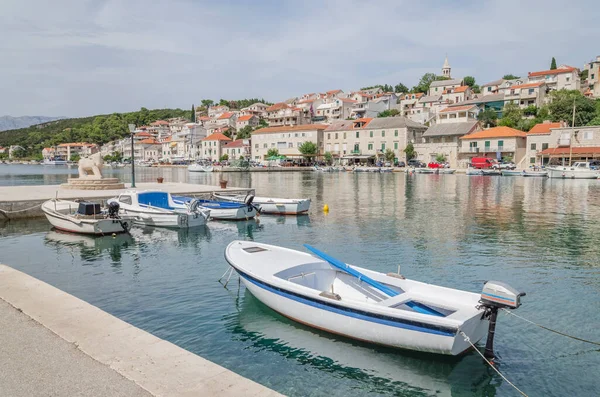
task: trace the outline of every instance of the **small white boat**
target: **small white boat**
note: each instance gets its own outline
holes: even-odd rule
[[[257,207],[252,203],[254,196],[249,196],[244,203],[222,201],[198,199],[182,196],[172,196],[174,203],[179,204],[188,204],[195,200],[197,201],[200,207],[210,210],[210,215],[211,219],[228,220],[247,220],[254,217],[258,214]]]
[[[324,167],[316,166],[312,169],[314,169],[314,171],[323,172],[333,172],[335,171],[333,167]]]
[[[188,165],[188,168],[187,168],[189,172],[212,172],[214,168],[211,164],[207,163],[206,163],[199,162]]]
[[[259,207],[261,215],[262,214],[293,215],[303,214],[309,211],[311,199],[292,199],[278,198],[258,197],[254,197],[253,204]],[[232,202],[245,203],[249,195],[228,195],[216,193],[213,193],[213,197],[219,200]]]
[[[56,199],[52,199],[43,203],[41,208],[48,220],[54,228],[68,232],[86,234],[101,235],[121,233],[127,233],[133,225],[134,217],[119,214],[119,204],[110,204],[108,210],[102,209],[98,203],[69,201]]]
[[[500,176],[502,175],[500,170],[494,169],[482,169],[481,171],[483,176]]]
[[[522,174],[526,177],[547,177],[548,175],[548,171],[544,171],[542,170],[538,171],[534,170],[524,170]]]
[[[135,216],[134,224],[145,226],[151,226],[177,228],[187,228],[205,225],[210,215],[210,210],[199,207],[199,203],[195,200],[189,203],[181,204],[175,203],[169,192],[155,191],[128,191],[121,194],[116,198],[108,200],[109,203],[117,202],[120,206],[120,212],[127,215],[131,215]]]
[[[549,167],[547,168],[548,176],[551,178],[574,179],[594,179],[598,178],[599,174],[597,170],[591,168],[589,162],[576,162],[571,166],[563,166]]]
[[[439,168],[438,171],[439,174],[454,174],[456,171],[456,169],[446,168]]]
[[[493,337],[498,307],[514,308],[520,307],[520,297],[525,295],[502,283],[488,281],[480,294],[442,287],[407,279],[395,273],[384,274],[344,263],[312,247],[305,245],[314,255],[275,246],[248,241],[234,241],[225,248],[225,258],[240,276],[246,287],[259,300],[277,312],[293,320],[322,330],[367,342],[393,347],[449,355],[458,355],[471,347],[462,332],[475,344],[482,339],[489,329]]]
[[[424,174],[432,174],[436,173],[437,169],[427,168],[415,168],[414,171],[415,173]]]
[[[45,165],[66,165],[68,164],[66,160],[59,157],[50,157],[52,158],[47,158],[43,160],[42,164]]]
[[[501,170],[501,175],[504,176],[523,176],[525,171],[515,170],[511,170],[503,169],[505,170]]]

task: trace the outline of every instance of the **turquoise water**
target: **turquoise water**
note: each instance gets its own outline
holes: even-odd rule
[[[346,261],[384,272],[395,271],[400,263],[403,275],[422,281],[478,292],[486,279],[502,280],[528,293],[516,314],[591,340],[600,340],[600,224],[600,185],[598,181],[444,175],[366,174],[324,174],[310,173],[226,174],[232,186],[255,187],[260,194],[313,198],[313,205],[308,217],[261,217],[259,222],[211,223],[205,228],[186,232],[160,229],[134,230],[131,237],[88,238],[53,232],[45,220],[0,224],[0,261],[41,279],[91,303],[124,320],[280,392],[294,396],[513,396],[518,394],[472,352],[460,358],[439,357],[375,347],[319,332],[289,321],[262,305],[234,277],[226,290],[216,280],[228,269],[222,251],[233,239],[250,239],[301,250],[306,242]],[[600,350],[596,346],[574,341],[529,325],[513,317],[500,314],[495,345],[501,371],[530,396],[600,396],[599,368]],[[153,180],[159,172],[166,178],[188,178],[182,169],[140,170],[139,180]],[[218,173],[190,175],[190,182],[217,184]],[[320,210],[326,203],[331,209],[327,215]],[[0,165],[0,183],[7,184]],[[48,177],[30,177],[36,184]]]

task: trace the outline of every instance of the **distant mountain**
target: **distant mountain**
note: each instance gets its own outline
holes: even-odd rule
[[[24,128],[34,125],[56,120],[63,119],[66,117],[58,117],[36,116],[23,116],[19,117],[5,116],[0,116],[0,131]]]

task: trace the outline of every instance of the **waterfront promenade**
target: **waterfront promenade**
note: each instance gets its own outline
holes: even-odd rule
[[[0,264],[0,341],[0,394],[13,397],[58,395],[128,396],[278,396],[276,392],[139,329],[77,298],[23,273]]]

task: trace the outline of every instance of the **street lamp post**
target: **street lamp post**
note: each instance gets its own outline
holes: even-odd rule
[[[131,134],[131,159],[132,179],[131,186],[132,188],[136,188],[135,181],[135,173],[134,152],[134,135],[136,127],[135,124],[129,124],[128,126]]]

